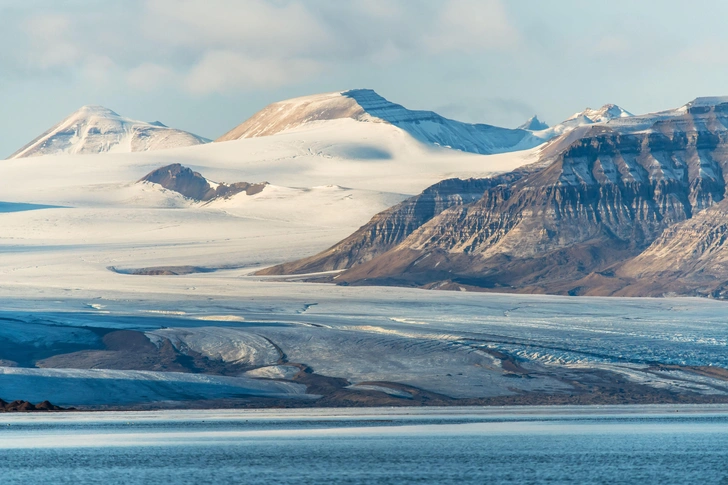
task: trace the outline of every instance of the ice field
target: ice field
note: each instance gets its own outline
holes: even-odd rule
[[[0,170],[0,399],[46,400],[69,406],[116,406],[262,397],[314,403],[327,388],[301,377],[319,376],[338,386],[334,393],[408,402],[421,394],[428,399],[483,399],[541,394],[569,394],[584,376],[633,385],[692,397],[728,395],[728,381],[708,368],[728,367],[728,310],[723,302],[687,299],[611,299],[481,294],[370,287],[346,287],[251,276],[259,268],[316,253],[336,243],[380,211],[446,177],[488,176],[536,161],[538,149],[491,156],[472,154],[422,144],[391,125],[342,120],[312,124],[274,136],[145,153],[53,156],[3,161]],[[205,203],[195,202],[153,184],[136,182],[150,171],[177,161],[215,182],[270,182],[263,192]],[[138,268],[192,267],[190,275],[130,275]],[[120,329],[137,333],[111,335]]]

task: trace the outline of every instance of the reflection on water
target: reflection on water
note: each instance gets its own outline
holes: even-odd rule
[[[690,407],[654,408],[644,407],[627,414],[610,414],[610,408],[602,408],[599,414],[568,412],[549,414],[534,409],[513,413],[508,410],[364,411],[340,411],[192,412],[83,414],[36,416],[7,416],[0,418],[0,476],[3,484],[68,483],[184,484],[189,483],[466,483],[721,483],[728,475],[728,415],[722,409]]]

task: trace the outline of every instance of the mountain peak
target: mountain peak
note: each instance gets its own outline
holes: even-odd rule
[[[106,115],[116,117],[120,117],[117,113],[110,109],[100,105],[84,105],[74,113],[79,113],[101,115]]]
[[[549,128],[548,124],[543,122],[535,115],[530,118],[523,124],[518,127],[518,129],[526,130],[531,131],[539,131],[544,130]]]
[[[728,96],[709,96],[705,97],[698,97],[691,101],[685,106],[715,106],[721,104],[728,103]]]
[[[432,111],[410,110],[386,99],[371,89],[354,89],[295,98],[269,105],[217,140],[219,142],[274,135],[316,122],[325,122],[346,119],[363,122],[383,123],[394,126],[425,144],[482,154],[488,154],[532,148],[543,142],[526,131],[504,128],[483,124],[471,124],[448,119]]]
[[[193,134],[179,130],[168,128],[160,123],[148,123],[123,117],[110,109],[97,105],[86,105],[81,108],[13,154],[10,159],[49,155],[72,154],[85,154],[109,152],[136,152],[188,146],[201,144],[210,141]]]
[[[634,115],[615,104],[606,104],[598,109],[587,108],[581,112],[576,113],[566,121],[575,120],[581,118],[585,118],[593,123],[597,123],[606,122],[618,118],[624,118],[634,116]]]
[[[259,193],[269,184],[266,182],[254,184],[243,182],[239,182],[228,185],[224,183],[212,183],[199,173],[178,163],[174,163],[154,170],[138,181],[138,183],[155,183],[166,189],[174,191],[189,199],[199,202],[208,202],[215,199],[228,198],[245,191],[246,195],[254,195]]]

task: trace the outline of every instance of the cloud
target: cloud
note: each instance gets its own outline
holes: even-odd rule
[[[22,30],[29,42],[29,48],[25,53],[26,67],[43,70],[74,65],[82,56],[82,52],[78,45],[71,38],[73,30],[73,24],[70,16],[61,14],[45,14],[27,18],[22,24]]]
[[[110,57],[101,55],[90,55],[85,58],[79,70],[83,78],[95,85],[110,84],[116,79],[119,68]]]
[[[444,4],[441,14],[437,16],[432,34],[425,37],[424,42],[430,51],[437,53],[456,51],[476,52],[480,51],[515,47],[520,42],[520,36],[508,17],[506,10],[502,2],[497,0],[452,0]]]
[[[599,56],[620,56],[630,51],[631,47],[630,42],[625,37],[612,35],[601,37],[594,47],[594,53]]]
[[[395,65],[405,59],[514,47],[520,40],[500,0],[451,0],[447,2],[424,0],[416,3],[406,0],[353,0],[345,2],[318,0],[129,0],[121,4],[99,1],[70,1],[62,5],[48,0],[32,0],[34,8],[14,9],[11,18],[0,19],[0,41],[3,27],[10,28],[7,38],[19,38],[13,56],[0,52],[0,71],[23,71],[38,75],[61,74],[81,75],[100,82],[113,73],[134,90],[149,91],[170,87],[195,95],[276,88],[314,78],[348,63],[360,63],[374,69]],[[15,18],[19,19],[20,33],[11,32]]]
[[[232,49],[247,55],[292,57],[302,55],[310,55],[322,50],[335,43],[319,20],[303,3],[295,1],[227,0],[149,0],[143,5],[142,22],[146,37],[169,47],[180,47],[193,52],[203,52],[207,50]]]
[[[460,102],[439,106],[435,111],[450,118],[473,123],[483,123],[501,126],[518,126],[537,113],[534,107],[524,102],[515,99],[496,97],[469,97]]]
[[[129,70],[126,74],[126,81],[129,86],[141,91],[153,91],[158,88],[167,85],[173,81],[175,77],[175,73],[170,67],[150,62],[145,62]]]
[[[299,59],[285,60],[252,58],[230,51],[212,51],[206,53],[199,63],[192,68],[185,78],[184,83],[185,89],[194,94],[222,93],[234,91],[268,88],[273,88],[303,80],[314,72],[318,71],[319,67],[314,61]]]

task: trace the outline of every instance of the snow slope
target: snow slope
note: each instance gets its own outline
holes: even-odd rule
[[[92,288],[101,281],[114,281],[120,288],[135,284],[134,278],[110,272],[107,268],[129,269],[161,266],[248,267],[270,265],[322,251],[367,222],[372,216],[444,178],[482,176],[509,170],[536,160],[539,150],[487,156],[428,146],[390,125],[345,119],[311,124],[278,135],[151,152],[50,156],[8,160],[0,164],[0,199],[7,202],[8,211],[0,211],[0,288],[35,292],[39,287],[49,285],[59,288]],[[251,196],[244,193],[207,203],[197,203],[155,184],[135,182],[153,169],[178,162],[199,172],[213,184],[221,182],[271,182],[263,191]],[[10,212],[10,208],[39,209]]]
[[[606,370],[653,388],[726,395],[725,381],[679,370],[657,369],[656,364],[728,367],[724,303],[686,299],[638,300],[507,295],[425,291],[402,288],[349,287],[280,281],[250,276],[258,268],[314,254],[351,233],[378,212],[446,177],[486,176],[537,161],[540,149],[487,156],[434,146],[392,123],[340,118],[310,120],[266,136],[160,151],[49,156],[7,160],[0,167],[0,348],[30,348],[40,356],[103,347],[100,329],[130,329],[219,361],[263,366],[233,377],[122,370],[29,369],[33,356],[0,355],[0,398],[50,400],[58,404],[108,405],[146,401],[232,398],[243,395],[302,397],[302,385],[265,379],[292,379],[302,363],[321,373],[346,379],[362,392],[386,388],[380,381],[395,381],[451,396],[491,396],[536,391],[563,391],[571,388],[549,374],[553,368]],[[212,182],[271,182],[260,193],[236,195],[202,204],[151,183],[136,183],[146,173],[174,162],[188,166]],[[128,275],[109,271],[109,267],[128,269],[177,265],[202,266],[219,270],[175,276]],[[532,378],[515,378],[493,351],[510,353],[535,372]],[[645,126],[652,116],[618,118],[605,123]],[[289,365],[278,362],[285,353]],[[409,391],[389,391],[406,397]]]
[[[587,108],[584,110],[573,115],[564,122],[575,120],[583,120],[585,119],[592,123],[600,123],[609,121],[614,119],[631,117],[633,114],[614,104],[607,104],[598,109]]]
[[[533,121],[539,122],[537,118],[533,118],[526,123],[532,123],[532,128],[525,127],[530,130],[536,137],[547,141],[558,136],[572,131],[577,128],[589,125],[598,124],[620,123],[634,117],[632,113],[614,104],[607,104],[598,109],[586,108],[585,110],[576,113],[566,120],[558,124],[551,127],[545,126],[541,126]]]
[[[124,316],[112,309],[111,300],[122,304],[133,328],[156,321],[143,330],[157,342],[166,339],[179,349],[194,349],[209,358],[264,366],[245,375],[258,378],[290,378],[297,368],[277,365],[278,353],[260,334],[252,335],[229,328],[242,320],[228,304],[217,306],[213,301],[221,295],[234,301],[250,301],[250,292],[276,296],[277,302],[264,303],[262,313],[273,316],[290,299],[294,314],[302,306],[296,296],[290,298],[286,285],[247,280],[245,275],[257,269],[321,251],[367,222],[372,216],[446,177],[483,177],[536,161],[539,149],[496,155],[482,155],[434,146],[391,124],[343,119],[310,122],[275,135],[156,151],[132,152],[114,149],[112,153],[71,153],[4,160],[0,165],[0,308],[21,308],[7,320],[0,316],[0,350],[9,347],[36,348],[37,357],[104,346],[98,337],[86,330],[65,330],[88,317],[103,319],[90,325],[124,329]],[[35,357],[11,355],[0,355],[0,398],[37,400],[49,398],[60,404],[102,404],[162,400],[226,398],[247,394],[272,396],[300,394],[300,386],[242,378],[194,377],[168,373],[27,368]],[[200,173],[212,188],[220,183],[270,182],[263,190],[250,196],[244,192],[206,202],[194,201],[154,183],[137,182],[152,170],[178,162]],[[141,276],[124,274],[124,270],[175,266],[200,267],[215,271],[178,276]],[[181,303],[203,294],[208,309],[190,320],[178,315]],[[59,314],[35,312],[40,301],[62,310]],[[36,323],[53,329],[41,340]],[[139,304],[139,297],[152,299],[153,305]],[[470,363],[469,357],[459,354],[457,362]],[[472,373],[457,382],[465,386]]]
[[[99,106],[84,106],[9,157],[10,159],[63,154],[90,154],[108,152],[139,152],[189,146],[207,143],[209,140],[180,130],[169,128],[158,122],[149,123],[125,118],[106,108]]]
[[[352,90],[301,97],[272,104],[217,140],[218,142],[273,135],[302,127],[312,123],[348,119],[363,123],[382,123],[396,127],[425,143],[473,153],[486,154],[500,153],[533,148],[545,140],[533,136],[530,132],[520,129],[509,129],[483,124],[469,124],[445,118],[431,111],[414,111],[389,101],[368,89]]]

